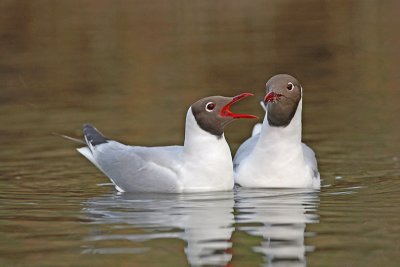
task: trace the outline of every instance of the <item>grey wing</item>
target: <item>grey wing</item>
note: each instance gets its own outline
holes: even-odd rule
[[[108,142],[97,146],[92,150],[94,160],[100,168],[113,182],[119,191],[136,192],[179,192],[180,188],[180,182],[177,178],[177,172],[180,166],[180,147],[155,147],[151,148],[145,147],[137,147],[124,145],[115,141],[108,141]]]
[[[302,146],[304,158],[307,165],[311,168],[313,172],[313,176],[316,178],[319,178],[318,166],[315,154],[313,150],[309,147],[306,144],[302,143]]]
[[[253,150],[259,138],[259,134],[260,136],[259,132],[258,134],[254,135],[248,139],[240,146],[235,155],[233,162],[234,168],[235,168],[240,165],[240,162],[248,156]]]

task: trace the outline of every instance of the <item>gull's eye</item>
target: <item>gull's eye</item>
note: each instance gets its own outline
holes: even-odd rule
[[[289,82],[287,85],[287,89],[291,91],[294,87],[293,83]]]
[[[212,102],[208,102],[206,105],[206,108],[205,108],[207,112],[212,112],[216,105],[214,105],[216,104]]]

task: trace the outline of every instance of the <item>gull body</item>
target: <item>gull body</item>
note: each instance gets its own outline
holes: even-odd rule
[[[246,93],[232,98],[218,96],[205,98],[198,101],[189,108],[186,116],[185,137],[183,146],[146,147],[140,146],[129,146],[107,138],[89,124],[84,125],[83,129],[87,146],[77,150],[88,159],[113,182],[117,190],[124,192],[158,192],[175,193],[231,190],[234,186],[232,159],[230,149],[225,139],[223,131],[225,125],[237,118],[251,118],[255,116],[243,114],[235,114],[229,111],[230,105],[251,94]]]
[[[251,137],[240,146],[234,158],[235,182],[241,186],[246,187],[289,188],[320,188],[320,176],[318,170],[316,157],[312,149],[310,148],[301,141],[302,124],[302,88],[300,84],[294,77],[284,74],[273,76],[266,84],[267,92],[264,101],[266,113],[263,123],[255,126]]]

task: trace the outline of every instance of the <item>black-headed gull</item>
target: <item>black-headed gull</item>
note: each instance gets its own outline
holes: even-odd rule
[[[299,82],[292,76],[285,74],[279,74],[271,78],[266,84],[266,94],[263,103],[265,107],[266,113],[262,126],[256,125],[251,137],[244,142],[239,148],[234,158],[235,182],[241,186],[248,187],[289,188],[320,188],[320,177],[317,166],[317,161],[313,150],[306,145],[301,140],[302,124],[301,114],[302,110],[302,88]]]
[[[109,177],[119,191],[126,192],[169,192],[173,193],[215,191],[231,190],[234,184],[232,158],[230,150],[224,136],[224,127],[229,123],[238,118],[255,118],[255,116],[246,114],[237,114],[230,111],[230,105],[253,94],[244,93],[234,97],[213,96],[204,98],[196,102],[189,108],[186,117],[184,146],[145,147],[139,146],[129,146],[109,139],[104,136],[91,125],[85,124],[83,130],[87,146],[77,150],[88,159],[105,174]]]

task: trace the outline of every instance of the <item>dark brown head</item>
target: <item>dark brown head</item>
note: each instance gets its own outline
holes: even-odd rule
[[[218,137],[222,136],[223,132],[225,126],[234,120],[240,118],[256,118],[256,116],[247,114],[237,114],[230,111],[230,106],[235,103],[249,96],[254,95],[250,93],[244,93],[234,97],[213,96],[204,98],[196,102],[191,106],[192,112],[200,128]]]
[[[289,75],[285,74],[280,74],[272,77],[266,84],[266,95],[264,99],[264,102],[267,107],[267,117],[269,125],[279,127],[286,127],[290,123],[296,112],[297,108],[302,96],[302,91],[300,83],[293,77]]]

